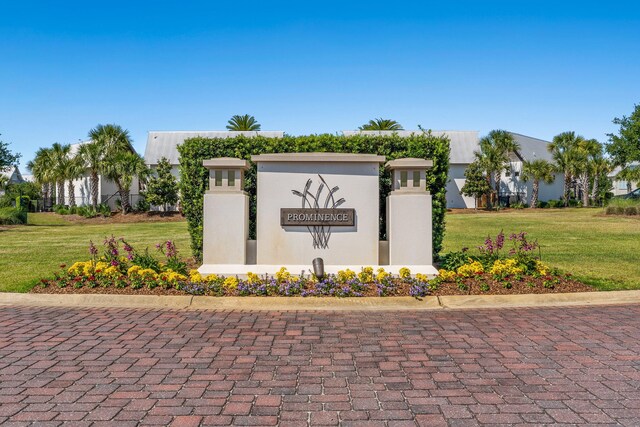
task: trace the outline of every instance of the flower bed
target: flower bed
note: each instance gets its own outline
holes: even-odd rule
[[[322,296],[345,297],[380,296],[415,296],[465,294],[507,294],[588,291],[593,289],[539,261],[539,245],[527,241],[525,233],[510,235],[512,247],[508,254],[503,254],[505,238],[502,232],[495,239],[487,238],[478,255],[471,255],[465,250],[444,255],[439,276],[430,279],[422,274],[412,275],[408,268],[401,269],[398,275],[393,275],[380,268],[365,267],[359,272],[345,270],[319,279],[309,273],[292,274],[283,267],[273,275],[260,276],[250,272],[245,279],[212,275],[204,277],[182,260],[173,242],[166,241],[156,246],[163,259],[160,261],[147,250],[139,253],[123,239],[112,237],[105,239],[101,256],[97,247],[91,241],[88,249],[92,259],[77,262],[70,266],[63,265],[53,278],[42,279],[32,292],[43,293],[105,293],[128,294],[181,294],[223,296],[297,296],[301,297]]]

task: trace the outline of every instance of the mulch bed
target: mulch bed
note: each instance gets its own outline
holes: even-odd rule
[[[509,282],[511,287],[507,289],[503,284],[493,280],[487,280],[486,282],[489,286],[489,291],[484,291],[480,289],[480,282],[469,278],[463,282],[470,289],[466,290],[461,290],[456,283],[441,283],[436,290],[430,294],[437,296],[454,295],[503,295],[526,294],[565,293],[596,291],[593,287],[586,285],[574,279],[559,277],[560,283],[551,288],[544,287],[544,278],[525,277],[523,281],[515,281]]]
[[[100,216],[93,218],[86,218],[79,215],[60,215],[53,213],[46,213],[49,215],[55,215],[71,223],[94,224],[128,223],[151,222],[167,222],[186,221],[185,217],[177,212],[169,212],[165,213],[161,212],[142,212],[144,213],[131,212],[124,215],[120,212],[116,212],[109,217],[104,217]]]

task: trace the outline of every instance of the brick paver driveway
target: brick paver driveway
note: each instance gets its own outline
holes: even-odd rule
[[[394,425],[583,424],[640,425],[640,306],[611,306],[586,308],[405,312],[236,312],[15,307],[0,307],[0,423],[13,424],[57,425],[66,422],[75,425],[173,424],[178,425]]]

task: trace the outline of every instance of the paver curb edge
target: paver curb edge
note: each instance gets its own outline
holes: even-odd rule
[[[69,307],[156,308],[190,309],[195,310],[253,310],[260,311],[321,310],[344,311],[352,310],[367,311],[400,310],[476,309],[482,308],[541,307],[576,306],[624,304],[640,304],[640,290],[620,291],[548,294],[502,295],[482,295],[430,296],[420,299],[409,297],[363,297],[355,298],[313,297],[309,298],[291,297],[219,297],[180,295],[176,296],[152,295],[73,294],[0,293],[0,305],[62,306]]]

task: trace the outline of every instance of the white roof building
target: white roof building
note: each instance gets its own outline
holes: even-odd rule
[[[150,166],[156,166],[161,158],[165,157],[176,170],[179,163],[179,153],[177,147],[187,139],[198,137],[209,138],[233,138],[237,136],[242,135],[250,137],[255,136],[261,136],[271,138],[280,138],[284,136],[284,131],[149,131],[144,156],[146,164]]]

